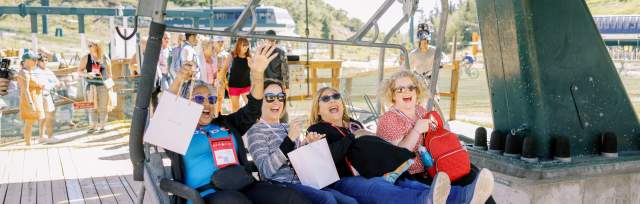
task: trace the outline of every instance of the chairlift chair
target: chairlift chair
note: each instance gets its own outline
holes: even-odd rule
[[[137,97],[133,116],[129,142],[131,159],[133,166],[133,176],[135,181],[143,181],[144,185],[137,194],[138,198],[135,203],[168,203],[177,204],[189,201],[195,204],[205,204],[198,191],[174,180],[175,170],[176,161],[177,154],[169,151],[165,151],[154,145],[143,142],[142,138],[149,119],[149,106],[156,68],[160,50],[161,40],[165,31],[185,33],[192,33],[233,37],[244,37],[313,43],[334,44],[352,46],[361,46],[382,48],[380,58],[384,59],[384,52],[385,48],[399,49],[404,57],[408,59],[408,53],[405,47],[401,45],[387,43],[390,39],[415,12],[418,0],[398,0],[403,6],[403,18],[390,30],[381,43],[376,43],[379,31],[377,21],[396,0],[386,0],[362,28],[353,36],[347,40],[332,40],[304,37],[274,36],[254,33],[256,19],[255,10],[261,0],[251,0],[234,24],[223,31],[186,28],[166,26],[164,22],[164,15],[166,10],[167,0],[160,1],[152,0],[139,0],[136,17],[152,17],[147,45],[148,50],[144,54],[141,71],[142,77],[137,93]],[[438,35],[438,42],[442,42],[448,12],[442,12],[441,25]],[[249,17],[253,17],[253,23],[249,31],[241,31]],[[369,41],[364,41],[363,38],[373,28],[376,37]],[[379,81],[383,80],[384,60],[380,60],[379,73]],[[440,0],[444,11],[448,5],[448,0]],[[443,43],[438,43],[437,53],[441,53]],[[407,59],[402,67],[409,69],[408,61]],[[441,58],[440,54],[436,54],[436,62]],[[123,38],[130,37],[118,33]],[[378,101],[378,114],[381,109]],[[437,70],[434,74],[437,80]],[[166,161],[172,161],[169,166]],[[433,106],[430,101],[429,107]]]

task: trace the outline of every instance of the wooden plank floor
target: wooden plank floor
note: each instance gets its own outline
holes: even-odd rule
[[[135,192],[141,188],[141,183],[133,180],[131,174],[132,170],[128,155],[128,145],[115,144],[117,145],[101,145],[82,148],[70,146],[44,148],[0,150],[0,204],[64,204],[68,203],[79,204],[133,204],[137,196]]]

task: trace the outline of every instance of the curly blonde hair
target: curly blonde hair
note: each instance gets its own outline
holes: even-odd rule
[[[329,87],[323,87],[318,90],[313,96],[312,101],[311,113],[309,116],[309,124],[313,125],[323,121],[320,115],[319,114],[319,103],[321,95],[326,91],[333,91],[337,93],[341,93],[340,92],[333,88]],[[343,118],[342,116],[343,121],[348,122],[350,119],[348,110],[343,100],[341,99],[343,111]]]
[[[417,89],[416,91],[417,95],[417,99],[418,103],[422,103],[424,99],[428,97],[428,92],[427,87],[423,80],[419,79],[419,77],[414,73],[408,70],[402,70],[395,73],[388,78],[383,81],[381,86],[379,86],[378,97],[381,97],[386,104],[395,104],[394,97],[394,89],[396,85],[396,80],[407,77],[416,85]]]

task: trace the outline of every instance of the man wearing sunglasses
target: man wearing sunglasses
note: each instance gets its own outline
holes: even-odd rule
[[[236,112],[228,115],[218,115],[216,109],[217,95],[217,87],[212,88],[200,81],[193,83],[193,92],[190,99],[194,102],[204,106],[198,124],[188,148],[184,156],[171,152],[167,152],[171,160],[174,180],[181,182],[198,191],[206,203],[249,203],[253,202],[264,203],[309,203],[306,199],[292,189],[263,182],[253,182],[235,190],[218,191],[220,184],[229,182],[233,183],[242,182],[237,180],[238,177],[251,177],[249,172],[237,166],[246,167],[250,164],[246,156],[247,152],[242,137],[252,125],[256,123],[261,112],[264,89],[264,72],[269,62],[276,57],[271,46],[260,46],[252,57],[247,59],[250,70],[251,80],[251,93],[248,97],[248,104]],[[191,80],[196,72],[196,66],[188,61],[180,70],[169,91],[176,94],[184,82]],[[219,178],[220,173],[232,171],[236,177],[224,177],[220,183],[213,182],[212,177]],[[275,100],[279,97],[269,95],[268,100]]]

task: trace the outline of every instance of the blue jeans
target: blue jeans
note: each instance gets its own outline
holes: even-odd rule
[[[307,186],[301,184],[281,183],[290,188],[292,188],[304,194],[304,196],[308,199],[314,204],[358,204],[358,202],[353,198],[343,194],[335,190],[328,187],[324,188],[320,190]]]
[[[422,204],[429,203],[428,200],[430,186],[416,181],[408,180],[400,180],[395,185],[390,183],[379,177],[377,177],[368,179],[358,176],[342,178],[333,185],[333,188],[343,193],[356,199],[359,203],[368,204],[398,203],[409,204]],[[452,186],[447,202],[460,203],[465,203],[463,194],[464,190],[462,187]]]
[[[470,201],[471,198],[466,198],[466,191],[471,189],[474,186],[468,185],[463,187],[461,186],[451,186],[450,194],[447,198],[447,204],[459,204],[471,202]],[[401,179],[396,182],[396,185],[400,187],[413,189],[420,190],[424,190],[429,191],[430,187],[429,185],[422,183],[418,181],[407,179]]]

